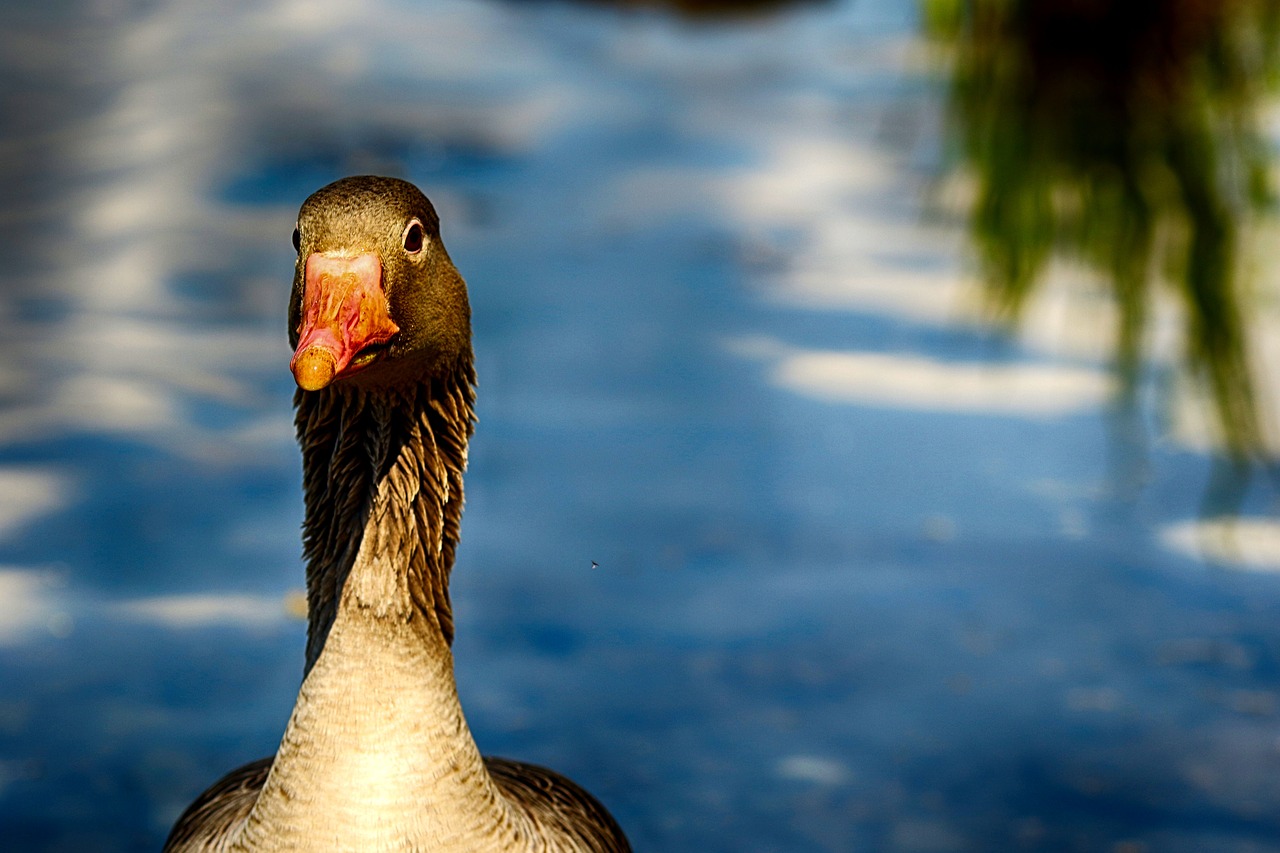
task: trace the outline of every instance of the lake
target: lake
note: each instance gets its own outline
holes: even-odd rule
[[[907,0],[802,3],[744,16],[686,16],[670,9],[483,0],[178,3],[89,0],[9,4],[0,55],[0,245],[0,824],[6,850],[157,850],[181,809],[225,771],[274,751],[297,693],[303,655],[300,464],[293,436],[286,312],[296,208],[313,189],[349,173],[395,174],[415,181],[439,209],[445,245],[470,285],[480,388],[461,546],[453,581],[461,700],[482,751],[550,765],[607,803],[640,851],[1280,851],[1280,545],[1274,477],[1230,471],[1202,433],[1161,406],[1171,367],[1156,367],[1125,415],[1087,297],[1072,296],[1073,269],[1018,335],[974,321],[973,266],[964,224],[937,177],[946,142],[939,68]]]

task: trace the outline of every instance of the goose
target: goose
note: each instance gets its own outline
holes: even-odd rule
[[[474,423],[474,373],[467,288],[441,242],[438,217],[428,198],[413,184],[392,177],[359,176],[342,179],[314,192],[301,206],[293,239],[297,255],[289,313],[296,429],[304,464],[305,517],[303,535],[309,616],[304,679],[277,753],[231,772],[198,797],[175,822],[164,851],[438,851],[442,853],[630,853],[629,843],[608,810],[574,782],[539,766],[480,755],[464,717],[455,684],[451,644],[454,630],[448,588],[463,508],[463,474]]]

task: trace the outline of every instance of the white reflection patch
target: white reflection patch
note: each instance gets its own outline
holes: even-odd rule
[[[1190,558],[1248,571],[1269,572],[1280,572],[1280,520],[1263,518],[1222,517],[1208,520],[1191,520],[1165,526],[1158,534],[1161,544],[1168,549]]]
[[[792,349],[780,344],[756,341],[729,345],[741,353],[754,353],[776,361],[769,375],[775,384],[800,395],[831,402],[916,410],[1036,418],[1056,418],[1096,409],[1114,394],[1114,380],[1104,371],[1079,367],[1033,363],[999,364],[946,362],[917,355]]]
[[[165,389],[144,381],[108,376],[93,377],[82,374],[64,383],[57,398],[58,410],[68,416],[67,420],[81,427],[108,432],[121,432],[128,433],[162,429],[177,423],[176,409],[172,395]]]
[[[781,778],[827,785],[838,785],[848,780],[850,775],[846,766],[837,760],[811,755],[793,755],[784,758],[777,763],[775,772]]]
[[[47,471],[8,468],[0,470],[0,539],[10,535],[26,524],[38,517],[59,510],[67,503],[68,489],[64,478]]]
[[[67,636],[71,628],[71,617],[61,608],[57,589],[63,585],[60,576],[53,571],[13,568],[0,568],[0,647],[18,644],[32,634],[44,630],[57,637]]]
[[[234,627],[247,628],[265,628],[284,622],[288,617],[285,600],[280,597],[222,594],[202,594],[153,597],[117,603],[112,608],[122,617],[177,628]]]

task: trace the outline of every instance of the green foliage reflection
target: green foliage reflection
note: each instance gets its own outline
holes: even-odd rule
[[[1016,318],[1052,254],[1075,257],[1100,270],[1111,283],[1119,309],[1117,360],[1130,391],[1142,357],[1142,338],[1153,286],[1171,284],[1186,308],[1185,351],[1188,367],[1208,383],[1230,447],[1239,454],[1260,446],[1242,303],[1240,244],[1252,217],[1269,201],[1268,153],[1255,121],[1255,103],[1271,82],[1280,13],[1278,0],[921,0],[926,31],[943,47],[950,66],[949,118],[959,162],[977,179],[970,226],[993,306],[1007,319]]]

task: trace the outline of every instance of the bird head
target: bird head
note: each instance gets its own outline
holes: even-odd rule
[[[427,197],[411,183],[394,178],[358,176],[339,180],[316,191],[302,204],[293,236],[297,257],[289,311],[289,333],[294,352],[290,365],[297,384],[303,391],[317,391],[335,384],[395,384],[447,373],[470,354],[470,314],[465,285],[441,242],[438,215]]]

